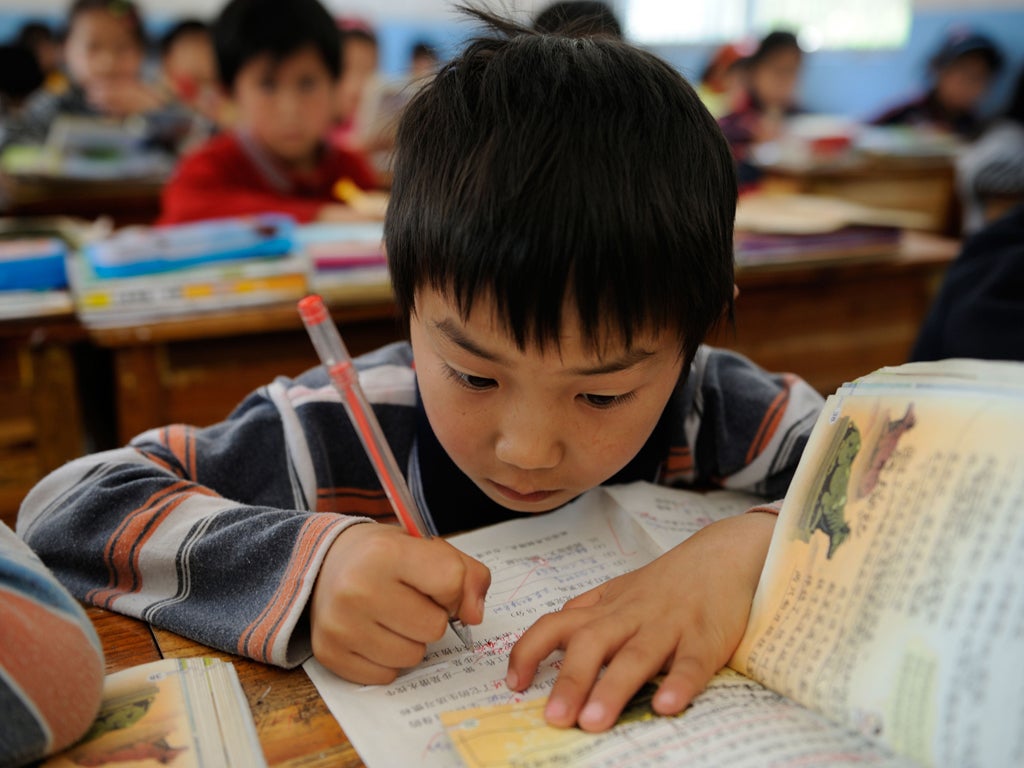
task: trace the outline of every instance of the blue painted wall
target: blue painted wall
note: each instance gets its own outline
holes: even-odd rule
[[[806,56],[801,91],[803,105],[811,111],[867,118],[893,103],[911,95],[926,84],[927,60],[951,27],[964,24],[995,39],[1002,46],[1009,64],[984,104],[985,112],[996,112],[1005,101],[1016,75],[1024,64],[1024,12],[1023,8],[963,11],[919,9],[914,12],[909,40],[900,50],[874,51],[817,51]],[[412,45],[421,40],[434,44],[444,57],[452,55],[471,32],[470,25],[453,22],[413,22],[393,21],[378,29],[381,48],[381,69],[387,75],[399,75],[406,70]],[[712,49],[704,46],[674,46],[654,49],[689,77],[696,77]],[[16,15],[0,11],[0,40],[10,38],[25,19],[24,14]],[[167,27],[168,19],[150,18],[149,28],[156,36]],[[48,18],[55,25],[60,19]]]

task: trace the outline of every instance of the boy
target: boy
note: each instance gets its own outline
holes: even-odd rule
[[[794,376],[771,377],[738,356],[699,344],[733,305],[732,234],[736,189],[730,151],[710,115],[678,73],[656,58],[610,38],[578,39],[532,33],[492,20],[508,39],[479,40],[449,64],[413,99],[400,124],[394,188],[384,232],[398,305],[408,316],[411,339],[361,358],[361,381],[423,511],[443,534],[556,508],[598,484],[642,479],[749,489],[777,499],[786,488],[822,400]],[[223,423],[202,430],[178,425],[140,435],[128,448],[79,459],[40,482],[22,505],[18,530],[81,598],[135,615],[215,646],[280,665],[298,665],[311,651],[324,665],[354,682],[383,683],[422,658],[427,643],[443,635],[449,614],[479,624],[489,577],[485,567],[439,539],[419,540],[390,525],[365,524],[391,510],[326,375],[317,368],[294,380],[280,379],[251,396]],[[756,512],[714,524],[649,566],[582,595],[523,635],[511,658],[507,682],[513,690],[527,687],[537,662],[560,645],[567,653],[546,714],[557,725],[606,730],[634,691],[662,667],[669,671],[654,704],[660,713],[678,713],[729,657],[743,630],[775,517]]]
[[[358,211],[339,202],[334,189],[345,178],[364,190],[376,186],[373,171],[359,155],[327,145],[324,140],[334,115],[335,91],[341,68],[340,37],[333,19],[316,0],[296,0],[283,4],[275,0],[231,0],[215,22],[213,36],[221,84],[234,100],[236,129],[218,136],[183,160],[163,193],[161,224],[264,212],[285,212],[304,222],[316,220],[344,220],[381,212],[380,208]]]
[[[189,114],[170,105],[170,97],[164,90],[140,79],[146,44],[142,21],[135,5],[125,0],[76,0],[69,9],[64,54],[72,86],[65,93],[40,92],[27,103],[25,109],[10,126],[6,138],[7,143],[41,143],[46,140],[52,122],[60,115],[78,115],[94,117],[125,118],[142,115],[147,121],[146,136],[170,150],[176,149],[175,142],[189,129]]]

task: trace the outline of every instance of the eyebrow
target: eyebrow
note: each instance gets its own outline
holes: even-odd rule
[[[508,361],[499,354],[482,347],[472,339],[459,327],[448,318],[434,324],[435,328],[449,341],[471,354],[484,360],[502,365],[511,365]],[[593,366],[582,366],[568,369],[567,373],[574,375],[588,376],[612,373],[629,369],[653,356],[654,352],[639,348],[632,348],[618,358],[599,363]]]

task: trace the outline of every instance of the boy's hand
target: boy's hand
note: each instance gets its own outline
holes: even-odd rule
[[[442,539],[423,540],[409,535],[397,527],[380,524],[358,524],[344,531],[329,549],[317,578],[311,601],[311,626],[313,654],[323,665],[345,679],[362,684],[384,684],[392,681],[401,669],[413,666],[422,660],[427,643],[442,638],[450,616],[457,616],[468,625],[481,623],[485,595],[490,583],[490,572],[482,563],[460,552]]]
[[[512,690],[523,690],[530,685],[539,663],[557,648],[565,649],[565,657],[544,712],[549,724],[565,728],[577,724],[585,731],[604,731],[613,725],[627,702],[642,685],[659,672],[667,673],[653,700],[654,711],[667,716],[681,712],[731,656],[742,637],[776,517],[765,513],[750,513],[716,522],[646,566],[612,580],[567,602],[561,611],[544,616],[523,635],[512,650],[506,682]]]

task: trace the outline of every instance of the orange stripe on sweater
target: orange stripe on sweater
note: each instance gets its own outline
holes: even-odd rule
[[[387,518],[395,515],[392,507],[383,490],[371,490],[356,488],[338,487],[334,488],[318,488],[317,493],[316,511],[368,516],[377,519]]]
[[[773,400],[766,412],[746,455],[745,463],[750,464],[756,457],[762,453],[770,442],[784,416],[790,393],[790,387],[792,380],[792,376],[786,375],[784,379],[784,388]]]
[[[138,566],[141,553],[148,541],[166,518],[183,503],[195,495],[218,496],[212,490],[182,480],[166,487],[154,494],[140,507],[128,514],[110,537],[104,549],[104,557],[110,577],[106,589],[94,590],[86,594],[86,600],[102,607],[110,608],[116,598],[123,594],[138,592],[142,587],[141,573]]]
[[[237,653],[270,664],[272,649],[284,626],[284,620],[297,599],[304,579],[309,572],[309,565],[330,529],[336,524],[337,520],[328,515],[319,515],[310,518],[301,531],[284,574],[274,594],[259,615],[241,634]]]
[[[178,424],[165,427],[162,431],[161,441],[173,454],[187,473],[189,477],[195,479],[196,473],[195,428],[185,425]]]

